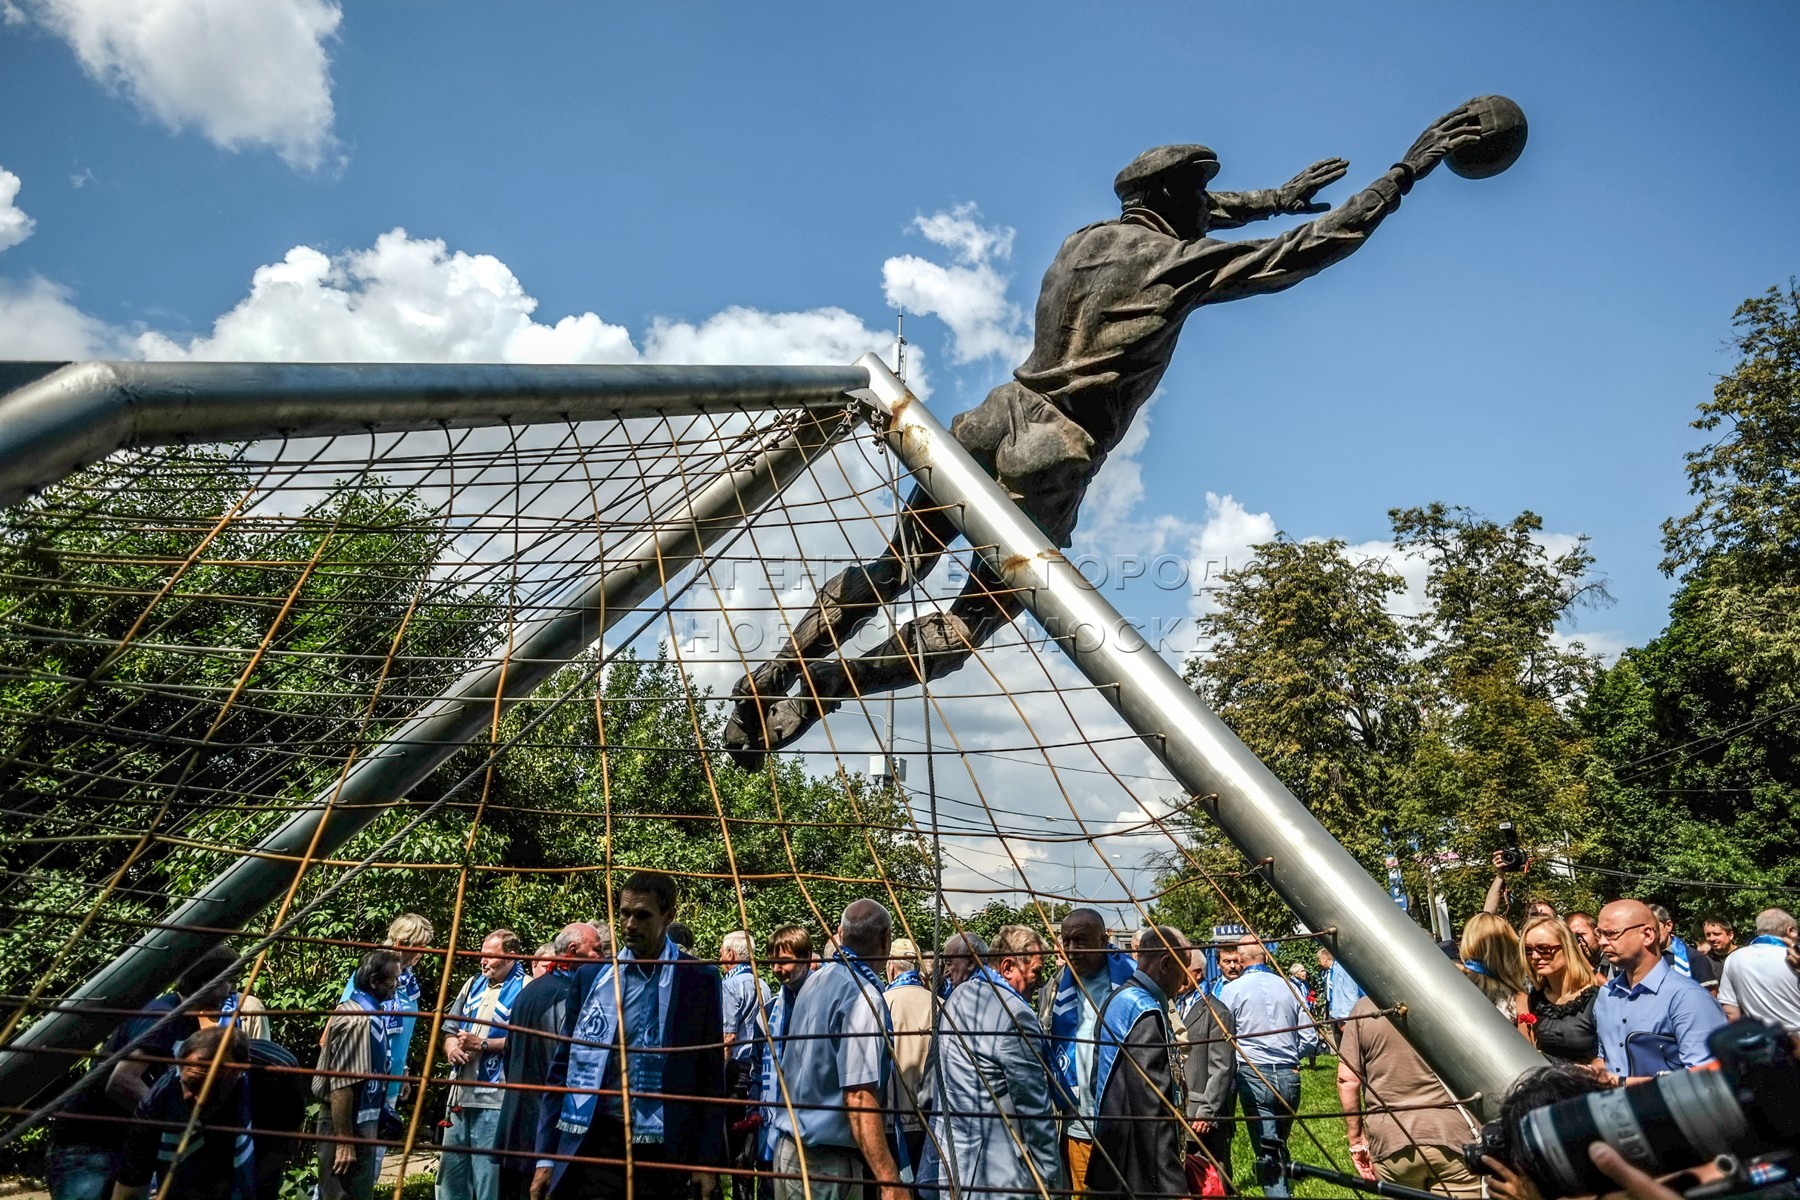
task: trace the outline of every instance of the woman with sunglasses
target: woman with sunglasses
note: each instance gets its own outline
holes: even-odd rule
[[[1533,982],[1528,999],[1529,1014],[1536,1019],[1532,1027],[1538,1049],[1550,1058],[1589,1066],[1599,1062],[1598,1040],[1593,1009],[1600,984],[1569,927],[1559,918],[1539,916],[1527,921],[1522,938],[1524,957]]]

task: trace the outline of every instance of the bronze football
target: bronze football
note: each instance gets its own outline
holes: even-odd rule
[[[1478,140],[1450,152],[1445,161],[1449,169],[1458,176],[1473,179],[1487,178],[1503,172],[1518,159],[1526,144],[1528,128],[1525,116],[1517,104],[1504,96],[1488,95],[1472,101],[1480,116],[1481,130]]]

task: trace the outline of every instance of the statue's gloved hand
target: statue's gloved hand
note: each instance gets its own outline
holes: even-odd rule
[[[1313,198],[1317,193],[1344,176],[1348,168],[1347,160],[1339,158],[1331,158],[1315,162],[1278,189],[1277,196],[1279,211],[1284,214],[1316,214],[1328,211],[1330,206],[1324,203],[1315,203]]]
[[[1476,141],[1481,134],[1481,121],[1473,100],[1436,119],[1421,134],[1399,164],[1408,170],[1414,180],[1424,177],[1451,151]]]

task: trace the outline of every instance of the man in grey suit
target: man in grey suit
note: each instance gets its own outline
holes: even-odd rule
[[[1234,1136],[1235,1082],[1237,1063],[1234,1041],[1235,1027],[1231,1010],[1201,987],[1194,990],[1183,1015],[1188,1041],[1183,1074],[1186,1097],[1186,1117],[1201,1147],[1201,1156],[1216,1167],[1229,1188],[1231,1176],[1231,1143]],[[1203,977],[1204,965],[1201,949],[1192,950],[1195,978]]]

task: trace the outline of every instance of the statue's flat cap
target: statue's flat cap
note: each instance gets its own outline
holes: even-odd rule
[[[1197,173],[1202,185],[1210,181],[1219,171],[1219,161],[1214,151],[1203,144],[1159,146],[1141,154],[1117,174],[1114,183],[1115,194],[1122,200],[1142,193],[1157,179],[1172,172],[1185,171]]]

